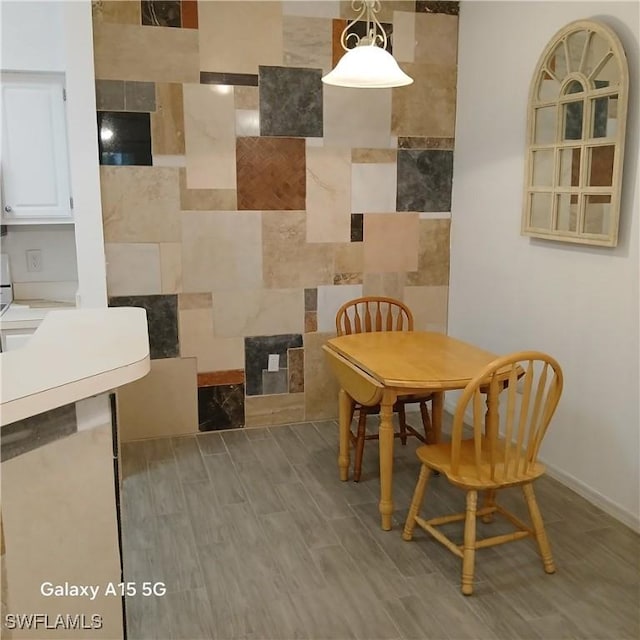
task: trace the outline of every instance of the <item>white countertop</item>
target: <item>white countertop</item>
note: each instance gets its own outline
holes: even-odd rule
[[[46,315],[54,309],[75,309],[74,303],[68,303],[57,301],[33,300],[26,301],[16,301],[12,303],[0,317],[0,330],[17,329],[33,329],[37,328]]]
[[[0,354],[0,425],[5,425],[41,412],[114,389],[144,376],[150,369],[148,335],[145,309],[121,307],[117,308],[95,309],[49,310],[27,345],[22,348]]]

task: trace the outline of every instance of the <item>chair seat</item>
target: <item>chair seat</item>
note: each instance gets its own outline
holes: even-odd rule
[[[453,473],[451,465],[451,443],[444,443],[422,446],[417,449],[416,453],[421,462],[430,468],[446,475],[451,483],[462,488],[481,490],[516,485],[532,481],[545,473],[545,467],[542,463],[536,462],[531,465],[525,474],[520,474],[519,478],[512,482],[505,480],[504,465],[496,464],[494,480],[490,476],[489,450],[481,451],[481,459],[482,479],[478,478],[475,455],[475,445],[473,439],[465,439],[460,441],[460,461],[457,473]],[[497,459],[503,459],[505,448],[505,439],[497,439],[495,454]],[[515,446],[512,444],[510,469],[513,470],[513,461],[515,457]]]

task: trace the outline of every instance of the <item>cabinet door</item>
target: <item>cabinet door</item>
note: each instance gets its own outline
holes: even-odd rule
[[[38,219],[69,219],[72,213],[70,194],[64,99],[64,81],[62,76],[55,74],[26,74],[2,73],[2,164],[3,206],[2,217],[7,223]]]

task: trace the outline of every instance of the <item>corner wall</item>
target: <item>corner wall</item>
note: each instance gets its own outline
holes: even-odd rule
[[[640,526],[639,338],[638,177],[638,46],[639,4],[634,2],[463,2],[460,11],[458,98],[452,208],[449,334],[501,353],[528,348],[548,351],[560,361],[565,375],[565,388],[557,414],[544,443],[543,458],[554,476],[636,529]],[[614,250],[534,240],[520,235],[528,87],[539,56],[552,36],[569,21],[586,18],[602,19],[617,32],[626,50],[631,77],[619,244]]]

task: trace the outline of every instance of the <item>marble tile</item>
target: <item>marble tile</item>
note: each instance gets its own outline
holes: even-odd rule
[[[102,210],[105,242],[178,242],[181,238],[179,199],[178,170],[173,168],[155,167],[104,167],[100,169],[101,182]]]
[[[131,111],[152,112],[156,110],[156,103],[155,98],[156,94],[155,87],[155,83],[151,82],[146,82],[126,81],[124,84],[124,110]]]
[[[396,210],[396,164],[352,164],[351,177],[351,211],[369,213],[391,212]]]
[[[437,149],[454,150],[454,138],[450,137],[400,137],[398,140],[398,149]]]
[[[458,15],[459,11],[459,2],[454,0],[416,0],[416,7],[415,9],[416,13],[422,12],[431,13],[440,13],[452,15]]]
[[[362,90],[325,85],[323,91],[324,145],[352,148],[390,148],[391,142],[392,89],[366,89],[366,108],[364,107]]]
[[[304,335],[305,362],[304,367],[305,391],[304,395],[305,405],[305,417],[306,421],[333,419],[337,418],[338,412],[338,398],[339,386],[335,377],[330,370],[326,357],[322,347],[330,337],[335,336],[335,331],[328,333],[308,333]]]
[[[267,395],[284,394],[288,392],[288,372],[287,368],[283,368],[275,371],[262,370],[262,380],[261,395]]]
[[[181,4],[180,0],[141,0],[142,24],[147,25],[166,27],[181,27]]]
[[[152,294],[162,294],[160,249],[158,244],[152,243],[105,243],[105,250],[107,285],[107,292],[109,296],[124,296]]]
[[[261,289],[252,290],[240,289],[216,290],[213,297],[213,316],[214,334],[219,337],[270,335],[280,333],[301,333],[303,329],[303,310],[304,302],[302,289]]]
[[[351,159],[353,163],[395,163],[397,158],[397,153],[396,149],[367,149],[355,148],[351,150]]]
[[[305,288],[304,291],[304,308],[305,312],[310,311],[317,311],[317,288]]]
[[[207,292],[205,293],[181,293],[178,297],[178,306],[179,310],[198,309],[202,309],[211,308],[213,303],[213,298],[212,293]]]
[[[195,359],[189,358],[174,358],[152,361],[150,371],[145,377],[117,389],[118,427],[123,442],[145,438],[182,435],[198,432],[196,369]]]
[[[155,154],[153,157],[153,166],[166,167],[181,168],[186,167],[186,159],[184,155],[162,155]]]
[[[243,338],[234,337],[232,338],[218,338],[214,337],[207,349],[202,353],[198,363],[200,371],[223,371],[242,368],[244,365],[244,343]]]
[[[151,359],[175,358],[179,355],[180,349],[178,334],[178,320],[177,295],[138,295],[136,296],[118,296],[109,298],[109,307],[120,307],[127,306],[144,308],[147,313],[147,318],[150,352]]]
[[[348,242],[350,236],[351,214],[351,155],[348,149],[321,147],[308,147],[306,154],[306,164],[307,176],[306,180],[307,242]]]
[[[402,299],[405,284],[407,277],[405,273],[398,273],[389,272],[385,273],[365,273],[363,279],[363,295],[368,296],[384,296],[398,299]]]
[[[337,311],[345,302],[362,296],[362,285],[342,285],[336,286],[332,285],[328,286],[324,285],[318,287],[318,332],[335,332],[335,319]]]
[[[274,425],[298,423],[304,420],[305,410],[305,393],[297,393],[293,394],[283,394],[263,396],[245,396],[245,413],[246,427],[270,426]]]
[[[191,189],[187,188],[186,169],[181,169],[179,173],[180,201],[180,207],[182,210],[201,211],[231,211],[237,209],[237,191],[234,189]]]
[[[268,369],[269,355],[279,355],[279,369],[283,368],[287,361],[287,350],[291,348],[302,347],[302,334],[285,334],[281,335],[245,337],[245,378],[246,392],[247,396],[262,395],[262,371]]]
[[[394,135],[401,136],[453,137],[455,132],[456,87],[457,71],[455,66],[414,63],[400,63],[401,68],[414,79],[414,83],[405,87],[399,87],[393,90],[391,128]],[[430,105],[427,110],[424,105]]]
[[[198,31],[182,29],[153,29],[143,26],[98,22],[93,24],[95,77],[101,79],[133,80],[184,83],[199,81]]]
[[[449,281],[450,235],[450,219],[445,219],[420,219],[420,231],[418,265],[418,270],[407,274],[406,284],[412,286],[447,286]]]
[[[228,366],[222,367],[216,364],[216,340],[213,329],[213,315],[212,308],[189,309],[179,310],[180,341],[180,356],[185,357],[191,357],[197,359],[197,372],[208,372],[222,369],[227,370]]]
[[[96,80],[95,84],[96,90],[96,109],[100,111],[104,110],[108,111],[115,110],[124,110],[124,81],[116,80]]]
[[[413,213],[404,214],[398,213],[389,214],[366,214],[364,222],[365,232],[363,255],[364,265],[364,271],[382,273],[389,272],[416,271],[418,266],[419,219],[417,214]]]
[[[140,2],[134,1],[124,2],[121,0],[97,0],[92,3],[92,17],[95,22],[103,22],[121,24],[126,24],[141,25],[141,7]]]
[[[161,285],[162,293],[179,293],[182,289],[182,247],[181,243],[160,243],[160,257]]]
[[[399,150],[397,168],[397,211],[420,211],[443,212],[450,211],[453,171],[453,152],[446,150]]]
[[[299,393],[304,391],[304,348],[293,348],[288,350],[287,354],[288,384],[288,393]]]
[[[321,80],[322,73],[320,69],[279,67],[261,65],[259,69],[260,103],[260,136],[323,137],[323,92]]]
[[[241,369],[237,370],[222,371],[198,373],[197,379],[198,387],[208,387],[222,385],[235,385],[244,384],[244,370]]]
[[[312,17],[331,18],[340,16],[340,0],[324,0],[321,2],[310,2],[307,0],[284,0],[282,3],[282,11],[284,15]]]
[[[251,2],[199,2],[200,69],[204,71],[232,73],[258,73],[258,65],[282,65],[282,11],[280,2],[267,2],[253,1]]]
[[[182,212],[183,274],[183,290],[187,292],[220,291],[242,289],[257,289],[263,287],[262,260],[262,229],[260,212],[245,212],[240,215],[236,212],[222,211],[213,213],[203,212]],[[238,256],[242,256],[242,260],[238,260]]]
[[[278,289],[314,287],[318,284],[330,284],[333,278],[334,245],[326,243],[306,244],[306,216],[303,212],[263,212],[262,217],[262,250],[264,287]]]
[[[336,285],[340,285],[363,284],[363,274],[358,272],[348,272],[346,273],[337,273],[334,275],[333,284]]]
[[[345,244],[335,245],[335,273],[361,273],[363,270],[363,244],[359,242]]]
[[[182,28],[197,29],[198,27],[198,0],[181,0],[182,18]]]
[[[303,210],[306,205],[306,174],[305,143],[304,139],[247,137],[236,139],[238,210]]]
[[[97,111],[97,123],[99,154],[100,165],[152,165],[150,119],[149,113],[140,113],[105,111]]]
[[[234,103],[236,109],[257,110],[259,109],[259,91],[257,87],[243,86],[234,86]]]
[[[439,65],[457,66],[458,37],[458,16],[439,13],[415,13],[415,62]]]
[[[448,305],[448,286],[406,286],[404,289],[404,294],[403,301],[411,308],[414,318],[414,326],[416,330],[433,330],[432,327],[439,326],[443,326],[446,328],[447,323]]]
[[[393,55],[397,62],[414,62],[415,57],[416,39],[416,12],[394,11],[393,15],[394,35],[394,48]]]
[[[224,385],[198,387],[198,426],[200,431],[213,431],[243,427],[245,422],[244,407],[244,384]]]
[[[233,86],[251,86],[258,87],[259,81],[257,73],[253,74],[215,72],[201,71],[200,76],[200,84],[213,84]]]
[[[317,311],[309,311],[305,313],[305,325],[304,332],[306,333],[313,332],[317,331]]]
[[[236,109],[235,114],[235,131],[237,137],[255,137],[260,135],[260,114],[259,110],[254,110]]]
[[[351,214],[351,219],[350,238],[351,242],[363,242],[363,214],[359,213],[354,213],[356,214]]]
[[[236,185],[236,154],[234,98],[232,88],[221,85],[184,84],[183,89],[187,187],[191,189],[234,189]]]
[[[184,118],[182,85],[175,83],[156,83],[156,110],[151,116],[152,155],[184,155],[185,151],[184,132]]]
[[[288,67],[297,67],[321,69],[324,75],[332,69],[332,24],[331,19],[289,15],[283,15],[283,64]]]

